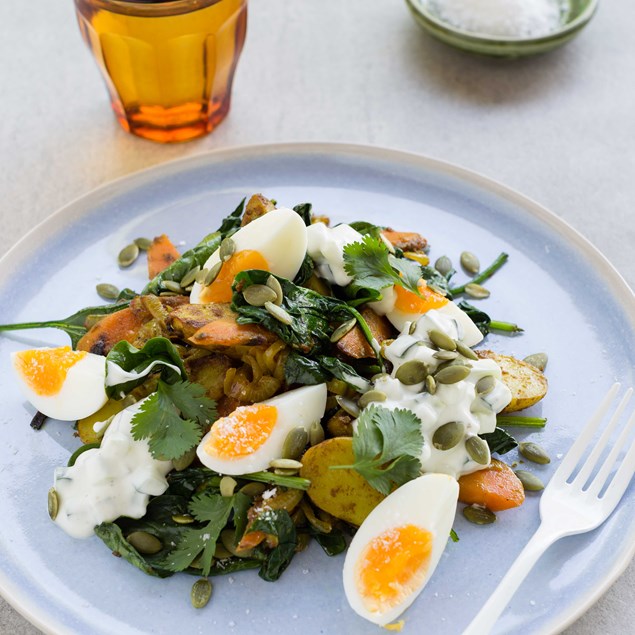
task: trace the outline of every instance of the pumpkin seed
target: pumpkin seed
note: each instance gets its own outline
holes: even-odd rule
[[[414,321],[410,323],[409,328],[409,334],[412,335],[415,333],[417,325],[417,321]]]
[[[528,460],[540,464],[546,464],[550,463],[550,458],[543,448],[537,444],[532,442],[521,442],[518,447],[519,453]]]
[[[231,557],[232,553],[225,548],[222,543],[218,542],[215,549],[214,556],[215,559],[226,559]],[[196,568],[202,569],[202,565]],[[195,565],[192,563],[192,567]]]
[[[191,592],[191,602],[193,607],[197,609],[204,608],[208,603],[212,594],[212,583],[206,578],[201,578],[193,584]]]
[[[235,253],[236,249],[235,243],[231,237],[228,237],[223,240],[220,245],[219,250],[219,257],[221,262],[225,262]]]
[[[488,465],[491,457],[488,444],[480,436],[470,436],[465,443],[466,451],[472,460],[481,465]]]
[[[464,424],[455,421],[451,421],[437,428],[432,438],[432,442],[435,448],[442,451],[446,451],[452,449],[464,438],[465,428]]]
[[[132,265],[137,259],[139,255],[139,248],[136,244],[132,243],[125,247],[119,252],[118,259],[118,263],[121,268],[126,268]]]
[[[255,284],[246,288],[243,292],[243,297],[248,304],[258,307],[264,306],[266,302],[274,302],[277,297],[275,291],[266,285]]]
[[[523,359],[523,361],[539,369],[541,372],[544,371],[548,361],[548,357],[546,353],[536,353],[528,356]]]
[[[325,432],[323,427],[319,421],[315,421],[310,425],[309,434],[309,444],[312,446],[318,445],[320,443],[325,439]]]
[[[173,522],[180,525],[185,525],[193,523],[195,519],[191,515],[187,514],[176,514],[171,517]]]
[[[197,280],[197,277],[202,268],[198,265],[188,271],[182,278],[179,285],[183,288],[186,288]]]
[[[395,376],[402,384],[410,386],[418,384],[424,381],[429,372],[426,364],[419,360],[410,360],[401,365],[396,371]]]
[[[280,306],[284,297],[282,287],[278,279],[275,276],[271,275],[267,278],[266,285],[267,286],[275,291],[277,297],[273,304]]]
[[[452,263],[449,257],[443,255],[436,260],[434,267],[441,275],[445,276],[452,271],[453,267]]]
[[[464,357],[468,359],[475,360],[479,359],[476,353],[470,348],[461,342],[457,342],[457,346],[456,350]]]
[[[182,471],[190,466],[196,457],[196,448],[192,448],[192,449],[186,452],[178,458],[173,460],[173,466],[176,471]]]
[[[150,247],[152,244],[152,240],[149,239],[144,237],[140,237],[133,240],[134,244],[142,251],[147,251]]]
[[[450,365],[452,366],[447,366],[438,371],[434,376],[435,382],[443,384],[453,384],[463,380],[470,374],[470,368],[463,365]]]
[[[280,458],[272,460],[269,464],[271,468],[275,468],[289,470],[298,470],[302,468],[302,463],[296,460],[287,458]]]
[[[309,440],[309,435],[304,427],[298,426],[289,431],[285,439],[282,450],[282,457],[285,459],[296,459],[301,456]]]
[[[461,265],[468,273],[475,274],[479,272],[480,268],[480,264],[479,260],[477,256],[471,252],[467,251],[463,251],[460,256],[460,261]]]
[[[327,382],[327,387],[328,391],[337,395],[345,395],[348,389],[348,385],[343,381],[335,378]]]
[[[357,323],[356,317],[349,320],[343,323],[334,330],[329,340],[334,343],[340,340],[349,332],[354,328]]]
[[[356,403],[350,399],[343,397],[339,395],[336,395],[335,399],[340,408],[353,417],[356,418],[360,415],[360,409]]]
[[[271,302],[265,302],[264,307],[272,316],[283,324],[288,325],[292,324],[293,320],[291,316],[286,310],[281,307],[276,305]]]
[[[208,271],[202,283],[203,286],[209,286],[215,281],[219,274],[221,270],[223,262],[218,262]]]
[[[526,470],[516,470],[515,473],[518,478],[521,482],[525,491],[539,491],[543,490],[545,486],[539,477],[532,473]]]
[[[219,488],[221,496],[226,497],[232,496],[234,492],[237,485],[237,481],[229,476],[223,476],[220,481]]]
[[[226,529],[221,532],[220,537],[222,546],[232,555],[240,557],[249,557],[254,549],[238,549],[234,540],[235,538],[235,531],[232,529]]]
[[[433,376],[430,375],[426,376],[425,381],[426,388],[430,394],[435,394],[436,392],[436,382]]]
[[[274,474],[282,476],[293,476],[297,475],[299,470],[297,469],[278,468],[274,468]]]
[[[466,519],[473,524],[482,525],[493,524],[496,520],[496,515],[486,508],[476,505],[468,505],[463,510],[463,514]]]
[[[451,361],[455,359],[459,356],[459,352],[454,351],[439,350],[432,354],[434,358],[443,361]]]
[[[494,389],[496,382],[495,378],[491,375],[486,375],[477,381],[475,387],[476,392],[479,396],[483,396],[490,393]]]
[[[267,489],[267,485],[263,483],[255,482],[250,482],[243,486],[239,491],[244,494],[253,498],[259,496]]]
[[[104,315],[92,314],[86,316],[84,323],[84,327],[88,330],[90,329],[98,323],[104,318]]]
[[[59,510],[59,498],[55,488],[50,488],[48,492],[48,512],[50,517],[53,522],[56,518]]]
[[[96,286],[96,291],[98,295],[102,298],[106,300],[114,300],[118,297],[120,292],[118,288],[112,284],[106,283],[101,283]]]
[[[431,342],[440,349],[448,351],[455,351],[457,347],[456,341],[443,332],[436,329],[432,329],[428,332],[428,336]]]
[[[182,294],[183,290],[181,286],[178,282],[170,280],[165,280],[161,282],[162,288],[168,291],[178,294]]]
[[[359,398],[358,403],[359,407],[362,409],[369,405],[370,403],[375,402],[382,402],[386,400],[387,396],[384,392],[375,389],[371,389],[365,393]]]
[[[490,291],[483,286],[479,284],[475,283],[468,283],[465,287],[465,292],[470,296],[476,299],[484,299],[490,297]]]
[[[155,554],[159,552],[163,549],[163,544],[156,536],[144,531],[136,531],[129,534],[126,538],[129,544],[133,546],[140,554],[149,555]]]

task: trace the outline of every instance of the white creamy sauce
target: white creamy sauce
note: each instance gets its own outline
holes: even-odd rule
[[[115,386],[147,376],[152,372],[157,365],[161,365],[170,368],[180,374],[181,372],[178,366],[167,363],[161,360],[154,360],[142,372],[132,371],[126,371],[114,362],[110,361],[106,361],[106,386],[109,387]]]
[[[103,522],[113,521],[119,517],[141,518],[145,513],[150,496],[157,496],[164,493],[168,486],[166,475],[172,468],[172,462],[153,459],[146,440],[137,441],[132,438],[131,421],[142,402],[138,402],[116,415],[105,432],[100,448],[88,450],[79,455],[74,466],[57,468],[55,472],[54,485],[59,501],[59,509],[55,522],[69,535],[76,538],[85,538],[94,534],[94,527]]]
[[[356,242],[360,242],[364,239],[361,234],[347,224],[341,224],[331,228],[322,223],[315,223],[307,227],[307,252],[314,262],[320,277],[332,283],[342,286],[348,285],[353,280],[346,272],[344,268],[344,257],[343,250],[346,245]]]
[[[465,447],[465,441],[471,436],[494,431],[496,424],[496,415],[511,401],[511,393],[501,379],[502,375],[499,366],[491,359],[472,360],[462,359],[470,368],[470,374],[463,380],[453,384],[438,384],[434,395],[424,390],[424,383],[410,386],[402,384],[395,376],[400,366],[411,360],[419,360],[425,364],[432,375],[442,362],[433,356],[437,350],[431,343],[427,333],[432,329],[441,330],[454,339],[458,337],[457,322],[439,311],[431,310],[416,321],[412,334],[408,323],[398,338],[385,348],[385,356],[393,365],[392,375],[385,374],[376,378],[373,388],[386,394],[386,400],[375,404],[392,410],[397,408],[410,410],[420,419],[424,443],[421,459],[422,471],[446,473],[456,478],[485,467],[471,459]],[[462,423],[465,427],[465,436],[458,444],[449,450],[440,450],[434,447],[432,440],[434,433],[440,426],[453,421]],[[476,393],[475,385],[480,379],[489,375],[495,379],[494,388],[482,397]]]

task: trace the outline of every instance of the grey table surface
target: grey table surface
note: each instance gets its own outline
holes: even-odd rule
[[[331,141],[361,143],[413,151],[456,163],[505,183],[545,205],[584,234],[606,254],[632,287],[635,283],[635,259],[631,256],[635,233],[635,74],[635,42],[632,35],[635,13],[634,2],[603,2],[591,24],[577,39],[558,51],[532,59],[505,61],[469,56],[430,39],[414,24],[403,1],[325,0],[310,3],[284,0],[251,0],[247,41],[236,78],[232,108],[227,120],[209,137],[185,144],[162,146],[127,135],[117,125],[109,109],[102,81],[78,33],[71,0],[15,2],[0,2],[0,139],[1,253],[58,208],[102,184],[134,171],[181,157],[230,146],[289,141]],[[568,635],[632,633],[635,620],[635,563],[631,565],[596,605],[565,631]],[[39,632],[0,598],[0,633],[31,635]]]

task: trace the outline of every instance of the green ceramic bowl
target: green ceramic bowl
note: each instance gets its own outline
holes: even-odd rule
[[[600,0],[570,0],[570,9],[568,15],[558,30],[546,36],[531,38],[512,38],[505,36],[495,36],[484,34],[478,34],[459,29],[441,20],[431,8],[430,0],[405,0],[416,22],[428,33],[447,44],[470,52],[493,56],[514,58],[544,53],[560,46],[572,39],[590,21],[596,10]]]

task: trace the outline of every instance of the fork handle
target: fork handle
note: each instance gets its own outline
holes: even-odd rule
[[[521,552],[492,594],[477,615],[463,632],[463,635],[487,635],[500,615],[506,607],[520,585],[544,551],[560,537],[553,529],[541,524],[538,529]]]

